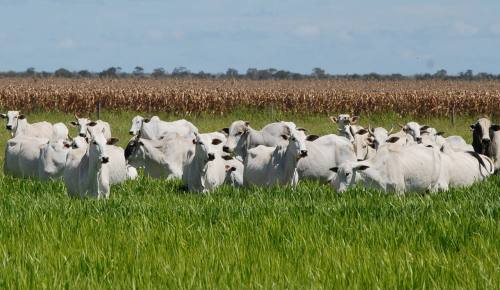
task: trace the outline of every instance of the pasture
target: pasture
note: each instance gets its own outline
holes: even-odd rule
[[[241,189],[222,187],[207,195],[182,192],[180,183],[140,178],[112,188],[110,200],[76,200],[67,198],[63,182],[40,182],[0,177],[0,287],[5,288],[202,288],[309,288],[409,288],[494,289],[500,287],[500,176],[496,175],[486,181],[471,187],[428,196],[412,194],[402,198],[360,188],[352,189],[339,196],[328,186],[303,181],[295,191],[289,188]],[[315,134],[335,133],[336,127],[332,125],[325,114],[304,114],[280,113],[273,110],[245,110],[222,115],[203,114],[188,116],[157,114],[166,121],[183,117],[191,121],[203,132],[218,130],[238,119],[248,120],[255,129],[275,120],[291,120]],[[389,127],[411,120],[436,127],[450,135],[460,134],[470,143],[471,135],[468,125],[475,121],[475,117],[457,117],[454,127],[448,117],[403,117],[393,113],[361,115],[361,124]],[[137,113],[104,111],[100,118],[109,122],[122,147],[127,143],[131,119]],[[74,117],[70,114],[49,112],[28,114],[28,121],[70,122]],[[2,142],[8,139],[7,130],[1,130]]]

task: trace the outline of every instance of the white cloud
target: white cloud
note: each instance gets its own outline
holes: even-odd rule
[[[312,25],[304,25],[296,28],[294,32],[297,35],[303,37],[316,37],[320,35],[320,31],[319,27]]]
[[[56,46],[59,48],[68,49],[74,48],[78,45],[77,44],[73,39],[67,38],[65,39],[63,39],[58,42],[57,42]]]
[[[476,27],[472,25],[464,23],[465,22],[456,22],[452,27],[452,31],[457,34],[464,36],[472,36],[478,33],[479,31],[480,30]]]

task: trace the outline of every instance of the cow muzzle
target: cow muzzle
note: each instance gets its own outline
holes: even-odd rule
[[[208,156],[208,161],[213,161],[215,159],[215,155],[213,153],[209,153]]]
[[[300,153],[300,158],[303,158],[308,156],[308,151],[306,150],[301,150]]]
[[[488,138],[484,138],[483,137],[482,142],[484,145],[488,145],[491,141],[492,140]]]
[[[223,152],[228,153],[232,153],[232,150],[227,146],[223,146]]]
[[[101,157],[101,163],[105,164],[109,162],[109,157]]]
[[[10,125],[6,125],[6,129],[8,130],[12,130],[12,126]]]
[[[417,137],[416,140],[417,143],[420,144],[422,143],[422,138],[421,137]]]

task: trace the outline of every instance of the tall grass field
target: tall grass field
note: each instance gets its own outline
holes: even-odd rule
[[[209,194],[194,194],[183,191],[180,182],[140,178],[112,188],[110,200],[69,199],[62,181],[42,182],[5,177],[0,177],[0,288],[71,289],[177,289],[325,289],[500,289],[500,176],[496,175],[474,186],[431,195],[411,194],[401,197],[361,188],[351,189],[342,194],[335,193],[329,186],[310,182],[301,182],[295,190],[288,188],[241,189],[222,187]],[[203,132],[218,130],[239,119],[248,120],[255,129],[277,119],[294,121],[314,134],[336,133],[336,128],[325,115],[307,114],[293,115],[267,111],[242,111],[224,115],[200,115],[188,118]],[[450,135],[461,135],[470,143],[471,135],[468,125],[476,120],[472,117],[457,117],[454,125],[446,118],[421,118],[402,117],[397,114],[361,116],[361,125],[390,127],[411,120],[436,127]],[[111,124],[114,137],[119,137],[121,147],[127,143],[133,112],[103,112],[101,118]],[[44,120],[69,123],[73,115],[51,112],[28,114],[29,122]],[[170,120],[183,117],[158,113],[163,120]],[[3,143],[9,138],[6,130],[2,129],[0,136]],[[74,136],[77,130],[69,128]]]

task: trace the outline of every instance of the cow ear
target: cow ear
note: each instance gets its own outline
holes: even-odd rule
[[[355,133],[359,135],[363,135],[369,132],[367,131],[369,130],[367,130],[363,128],[363,129],[358,130],[358,131]]]
[[[431,127],[427,125],[422,126],[420,127],[420,131],[425,131]]]
[[[329,118],[332,123],[337,123],[338,122],[338,118],[333,116],[330,116]]]
[[[392,137],[387,139],[386,142],[389,143],[393,143],[397,142],[400,138],[395,136]]]
[[[193,139],[192,142],[194,144],[198,143],[197,142],[196,139]]]
[[[306,139],[308,141],[313,141],[319,138],[319,136],[317,135],[308,135]]]
[[[308,130],[304,128],[300,127],[296,129],[299,131],[307,132]]]
[[[74,121],[68,122],[71,123],[69,124],[76,127],[77,125],[78,127],[78,122]]]
[[[149,118],[145,118],[144,120],[143,118],[143,122],[148,123],[150,122],[150,119]]]
[[[476,124],[472,124],[469,126],[471,130],[474,130],[476,126]]]
[[[233,157],[229,155],[225,155],[221,157],[222,159],[227,160],[232,160],[233,158]]]
[[[359,120],[359,116],[354,116],[350,118],[351,125],[352,124],[358,123],[356,122]]]
[[[494,131],[500,131],[500,125],[494,124],[493,126],[492,124],[490,128]]]
[[[7,115],[5,114],[0,114],[0,116],[1,118],[6,119],[7,117]]]
[[[359,166],[352,168],[354,169],[362,171],[367,169],[370,167],[366,165],[359,165]]]
[[[285,140],[288,140],[289,136],[284,134],[280,136]]]
[[[337,173],[338,171],[338,167],[333,167],[329,169],[331,171]]]
[[[222,132],[227,135],[229,135],[229,128],[226,127],[226,128],[221,129],[221,133]]]
[[[245,126],[249,127],[248,126],[250,125],[250,122],[249,121],[245,121]]]
[[[437,131],[436,135],[441,136],[442,136],[446,133],[444,132],[440,132],[442,131],[438,132]]]
[[[222,143],[223,142],[219,139],[213,139],[212,142],[213,145],[218,145]]]
[[[113,137],[113,138],[108,139],[107,141],[107,145],[112,145],[116,144],[119,140],[119,139]]]
[[[18,119],[22,119],[21,120],[26,118],[27,117],[23,114],[19,114],[21,115],[18,115]]]
[[[92,127],[98,124],[94,121],[92,121],[86,124],[91,127]]]

